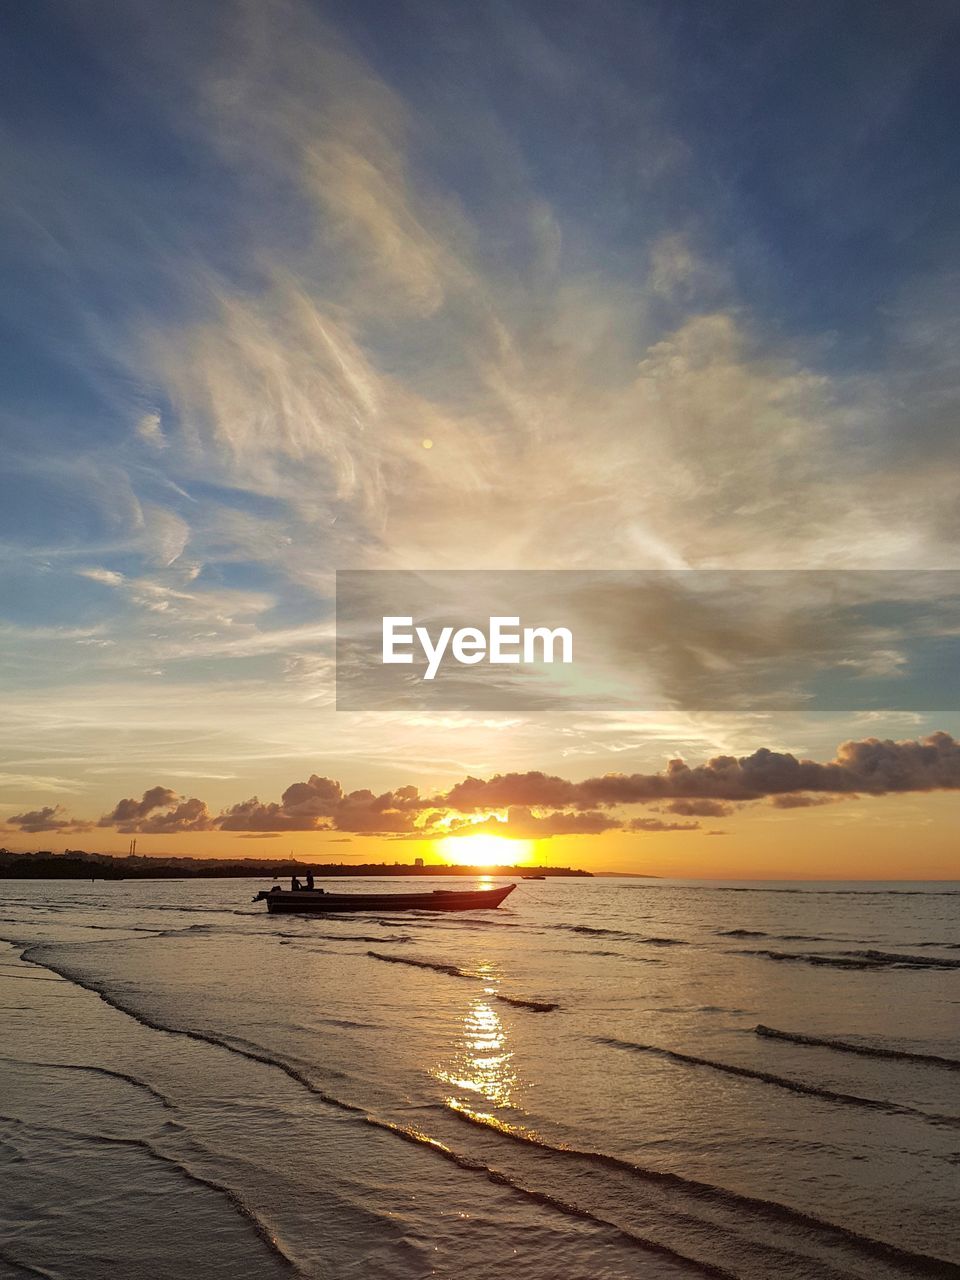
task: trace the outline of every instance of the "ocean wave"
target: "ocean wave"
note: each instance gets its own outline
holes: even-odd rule
[[[149,905],[149,912],[166,911],[215,915],[239,915],[259,917],[260,913],[253,910],[239,910],[233,907],[210,905],[212,906],[185,904],[155,903]],[[78,900],[72,904],[65,904],[66,906],[77,905],[87,907],[96,905],[82,900]]]
[[[704,1067],[720,1073],[756,1081],[803,1095],[819,1098],[833,1103],[856,1106],[880,1111],[893,1115],[905,1116],[940,1126],[960,1128],[960,1116],[942,1115],[886,1100],[853,1095],[760,1070],[722,1062],[657,1046],[625,1041],[609,1037],[593,1037],[597,1042],[616,1049],[655,1056],[684,1065]]]
[[[36,1267],[22,1260],[17,1260],[0,1245],[0,1264],[9,1269],[12,1274],[9,1280],[14,1280],[20,1276],[30,1277],[35,1276],[40,1277],[44,1280],[52,1280],[53,1274],[48,1269]]]
[[[331,943],[344,942],[389,943],[405,944],[414,940],[408,935],[392,935],[386,936],[355,934],[282,933],[276,935],[286,941],[297,941],[310,944],[317,942]]]
[[[285,1269],[296,1275],[302,1274],[296,1264],[280,1245],[274,1232],[234,1189],[204,1174],[200,1174],[182,1159],[160,1150],[153,1142],[142,1136],[132,1137],[115,1136],[75,1129],[65,1126],[23,1120],[17,1117],[0,1115],[0,1120],[17,1128],[66,1136],[99,1145],[139,1150],[149,1158],[159,1162],[194,1184],[215,1192],[224,1197],[238,1214],[251,1228]]]
[[[129,1073],[96,1065],[54,1062],[23,1059],[0,1054],[0,1062],[42,1068],[90,1073],[124,1081],[147,1092],[162,1104],[165,1108],[172,1109],[174,1104],[166,1095],[148,1082]]]
[[[154,927],[142,926],[131,924],[120,924],[110,925],[88,922],[76,921],[69,924],[71,928],[118,933],[124,933],[131,932],[157,935],[162,932],[159,926]],[[28,924],[31,922],[20,917],[0,916],[0,922],[16,924]]]
[[[795,962],[842,969],[865,970],[890,969],[960,969],[960,960],[945,958],[886,952],[870,949],[848,950],[826,953],[784,952],[771,949],[744,950],[737,954],[748,956],[757,956],[781,962]]]
[[[701,1013],[739,1015],[747,1014],[748,1010],[712,1005],[684,1005],[662,1006],[650,1011],[659,1014],[678,1014]]]
[[[636,935],[620,930],[594,926],[561,924],[556,926],[573,932],[590,936],[618,936],[628,938],[634,937]]]
[[[613,951],[600,948],[574,948],[550,948],[546,949],[551,954],[583,956],[594,956],[612,958],[631,963],[652,964],[663,964],[663,960],[657,957],[633,955],[620,951]]]
[[[477,981],[488,981],[490,976],[460,968],[455,965],[434,961],[388,955],[370,950],[366,954],[373,958],[390,963],[407,965],[418,968],[431,970],[451,976]],[[513,996],[496,991],[494,998],[503,1003],[537,1012],[552,1012],[560,1007],[556,1003]]]
[[[785,1031],[758,1024],[754,1029],[755,1034],[764,1038],[784,1041],[800,1045],[827,1048],[832,1050],[870,1057],[905,1061],[936,1066],[960,1071],[960,1059],[937,1055],[867,1044],[831,1037],[823,1037]]]
[[[537,1012],[548,1012],[555,1011],[560,1007],[558,1003],[534,1000],[497,993],[495,997],[498,1001],[515,1007],[524,1008]]]
[[[565,1161],[585,1161],[623,1172],[649,1185],[684,1194],[732,1213],[731,1250],[735,1259],[754,1246],[741,1232],[745,1213],[791,1227],[815,1231],[814,1245],[820,1253],[827,1245],[853,1252],[862,1265],[864,1259],[877,1258],[898,1266],[900,1275],[940,1277],[955,1273],[945,1261],[894,1245],[771,1200],[751,1197],[674,1173],[643,1168],[625,1159],[600,1152],[555,1146],[526,1134],[507,1132],[501,1126],[498,1131],[517,1142],[529,1142]],[[300,1067],[258,1046],[233,1044],[209,1030],[201,1031],[156,1020],[128,1002],[132,999],[129,991],[114,992],[105,984],[75,971],[63,959],[46,954],[42,944],[24,950],[22,959],[55,972],[68,981],[97,994],[104,1003],[157,1032],[196,1040],[277,1069],[298,1083],[321,1102],[357,1116],[363,1122],[377,1129],[398,1133],[397,1125],[321,1088]],[[706,1249],[703,1261],[671,1250],[671,1257],[684,1258],[704,1273],[727,1277],[746,1274],[735,1260],[732,1271],[710,1263],[711,1251]],[[475,1160],[465,1165],[522,1195],[541,1193]],[[403,1134],[447,1159],[465,1159],[428,1134]],[[583,1216],[588,1211],[553,1197],[556,1208]],[[712,1212],[700,1226],[711,1232],[725,1229]],[[491,1128],[498,1128],[481,1117],[459,1113],[462,1119]],[[756,1249],[770,1251],[783,1233],[776,1228],[773,1243],[755,1242]],[[668,1204],[663,1214],[682,1224],[687,1220],[684,1214],[673,1212]],[[620,1226],[597,1216],[596,1220],[621,1232]],[[780,1274],[776,1267],[768,1267],[765,1274]],[[646,1244],[641,1236],[633,1236],[639,1246]],[[652,1243],[659,1252],[664,1248],[659,1241]],[[802,1274],[834,1274],[812,1270]]]
[[[755,930],[740,928],[715,931],[717,936],[737,938],[767,938],[778,941],[828,942],[847,941],[858,941],[855,939],[831,938],[821,935],[795,934],[783,934],[769,933],[762,930]]]
[[[336,1026],[343,1029],[376,1030],[384,1030],[384,1023],[364,1021],[328,1016],[317,1016],[316,1021],[324,1025]],[[316,1028],[299,1026],[296,1030],[312,1033]]]
[[[541,1188],[531,1187],[480,1160],[469,1157],[420,1130],[391,1122],[378,1122],[386,1129],[404,1140],[424,1146],[464,1170],[481,1174],[496,1185],[507,1187],[536,1203],[611,1230],[620,1237],[644,1250],[669,1259],[718,1280],[737,1280],[737,1274],[708,1260],[697,1258],[649,1237],[643,1236],[602,1215]]]
[[[159,1021],[135,1006],[126,1003],[105,984],[75,972],[66,965],[47,956],[40,958],[42,944],[25,950],[21,957],[25,962],[51,970],[65,980],[98,996],[105,1004],[128,1016],[145,1028],[165,1034],[183,1037],[234,1053],[249,1060],[278,1069],[328,1105],[355,1114],[365,1115],[364,1109],[330,1094],[323,1090],[301,1069],[284,1059],[248,1041],[241,1041],[239,1037],[219,1036],[211,1031],[173,1025]]]
[[[813,896],[916,896],[939,897],[960,896],[960,889],[948,890],[930,890],[866,889],[862,890],[850,889],[765,888],[757,886],[728,886],[718,885],[708,887],[707,892],[774,894],[789,894]]]
[[[478,975],[453,964],[407,957],[393,956],[372,950],[368,950],[366,954],[370,957],[386,963],[398,964],[421,969],[429,970],[455,977],[473,980],[477,979]]]
[[[417,924],[428,925],[435,929],[480,930],[500,929],[539,932],[539,930],[528,924],[511,921],[458,916],[454,918],[453,913],[421,912],[417,914]],[[387,925],[397,923],[388,921],[377,921],[382,924]]]
[[[565,1160],[589,1163],[624,1173],[641,1181],[679,1191],[697,1200],[732,1210],[740,1220],[747,1213],[776,1223],[811,1228],[826,1237],[841,1241],[870,1256],[900,1264],[912,1275],[944,1278],[949,1275],[960,1274],[960,1269],[941,1259],[892,1244],[774,1200],[748,1195],[669,1171],[657,1170],[608,1153],[552,1143],[539,1134],[504,1123],[491,1116],[469,1110],[457,1104],[448,1103],[449,1110],[465,1122],[493,1131],[516,1142],[526,1144]]]
[[[820,935],[792,934],[772,934],[768,936],[777,941],[827,942],[848,941],[859,941],[856,939],[831,938]]]
[[[555,954],[585,956],[594,956],[616,958],[621,960],[631,958],[626,956],[622,952],[612,951],[596,948],[586,948],[582,949],[573,947],[574,948],[549,948],[549,954]]]
[[[690,945],[683,940],[669,937],[644,935],[634,932],[605,927],[582,925],[559,924],[554,927],[587,936],[621,938],[625,940],[646,945],[663,946],[671,946]]]
[[[56,982],[61,980],[56,977],[48,977],[43,975],[3,973],[2,978],[3,981],[17,980],[32,982]]]

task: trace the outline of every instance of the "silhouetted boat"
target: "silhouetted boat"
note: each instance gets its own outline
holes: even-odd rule
[[[434,911],[464,911],[496,908],[517,886],[512,883],[506,886],[477,890],[434,890],[428,893],[349,894],[329,893],[321,889],[284,890],[277,888],[260,891],[252,901],[266,901],[269,912],[323,913],[344,912],[386,912],[411,910]]]

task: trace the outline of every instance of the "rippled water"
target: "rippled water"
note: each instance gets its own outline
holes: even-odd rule
[[[704,1275],[790,1278],[960,1276],[960,939],[960,885],[759,885],[603,879],[522,883],[498,911],[459,915],[272,917],[250,902],[256,882],[3,883],[0,894],[0,1277],[215,1276],[594,1278]],[[326,883],[326,888],[400,890],[407,881]]]

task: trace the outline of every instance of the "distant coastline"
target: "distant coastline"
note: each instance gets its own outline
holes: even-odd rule
[[[363,863],[359,864],[310,863],[296,859],[260,860],[199,859],[187,857],[152,857],[137,855],[114,856],[70,849],[61,854],[45,851],[21,854],[0,848],[0,879],[101,879],[105,880],[211,878],[280,878],[312,872],[316,878],[438,876],[476,876],[480,874],[518,878],[538,876],[589,878],[592,873],[579,869],[538,866],[496,866],[484,867],[442,864]]]

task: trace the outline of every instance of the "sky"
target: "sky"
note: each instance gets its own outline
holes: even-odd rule
[[[488,3],[125,0],[41,0],[8,13],[0,56],[0,447],[0,842],[10,847],[142,852],[360,860],[520,858],[596,869],[699,876],[959,878],[960,712],[934,678],[878,706],[784,708],[744,699],[717,710],[679,685],[656,707],[623,693],[550,708],[336,710],[334,575],[337,570],[895,571],[915,582],[909,625],[940,642],[960,634],[957,609],[943,607],[932,572],[960,569],[957,294],[960,254],[956,134],[958,9],[952,0],[786,5],[721,0]],[[902,633],[872,619],[857,641],[864,672],[908,666]],[[725,658],[701,640],[698,657],[712,670]]]

